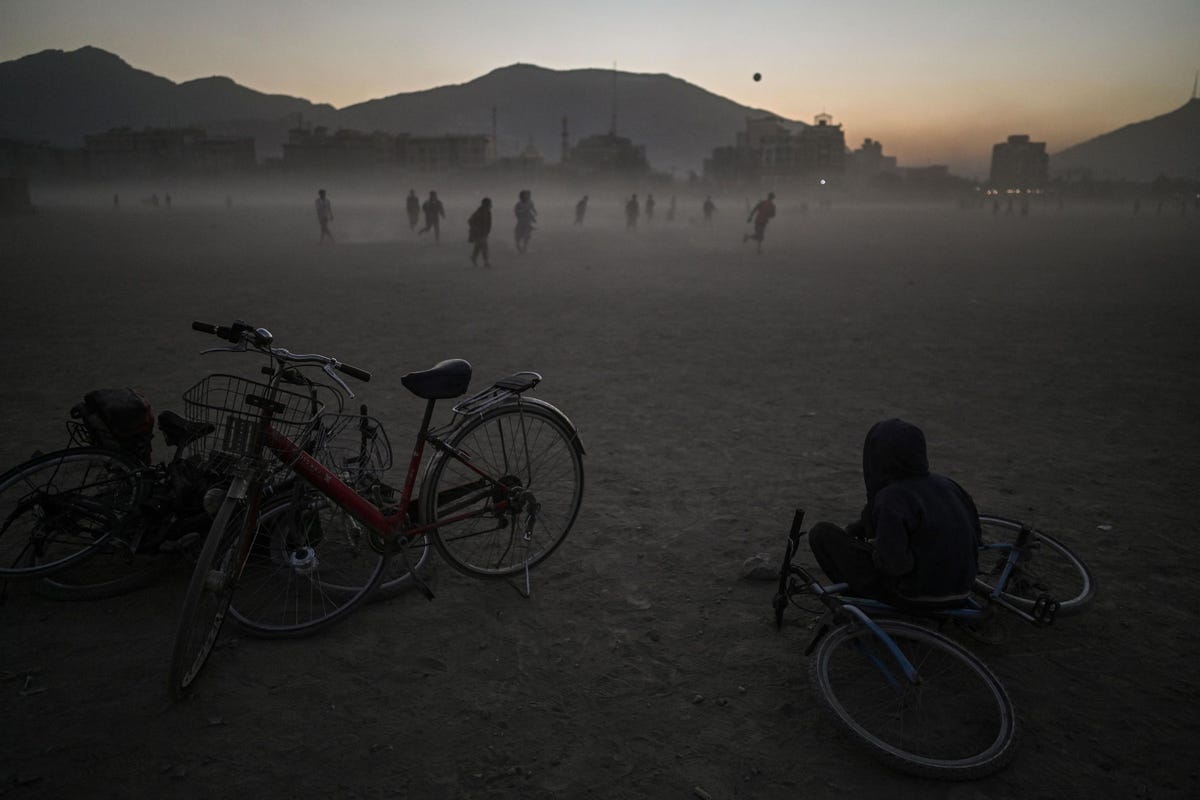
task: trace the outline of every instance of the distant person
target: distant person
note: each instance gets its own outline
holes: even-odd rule
[[[706,225],[711,225],[714,212],[716,211],[716,207],[710,195],[706,197],[702,207],[703,218]]]
[[[514,206],[514,214],[517,220],[514,232],[514,239],[517,251],[522,253],[527,252],[528,245],[537,219],[536,209],[531,198],[531,190],[521,190],[518,201]]]
[[[119,205],[120,203],[119,198],[119,194],[114,193],[112,199],[112,205],[114,210],[119,209]]]
[[[677,209],[676,196],[672,195],[665,217],[667,222],[673,222],[675,218]]]
[[[153,193],[151,197],[151,203],[152,207],[157,208],[161,205],[157,193]]]
[[[961,605],[971,596],[977,571],[977,550],[981,540],[980,522],[976,506],[970,495],[953,479],[929,472],[924,434],[918,427],[897,418],[876,423],[868,432],[863,448],[862,465],[867,500],[859,519],[844,528],[823,521],[809,531],[809,544],[820,567],[832,581],[849,583],[852,595],[870,597],[907,607],[943,608]]]
[[[491,199],[484,197],[478,209],[468,218],[468,241],[474,245],[471,256],[472,265],[478,266],[478,257],[482,255],[484,268],[490,268],[488,245],[488,237],[492,226]]]
[[[421,204],[414,190],[410,189],[406,201],[406,213],[410,227],[410,231],[415,230],[418,223],[421,211]]]
[[[172,200],[171,195],[168,193],[164,195],[165,208],[169,211],[172,207]]]
[[[648,194],[645,203],[645,209],[646,219],[648,223],[652,222],[653,220],[656,203],[652,194]]]
[[[434,234],[435,243],[440,242],[440,220],[445,217],[444,206],[438,198],[436,191],[431,190],[428,199],[421,206],[425,219],[425,226],[417,233],[422,234],[432,230]]]
[[[588,203],[588,196],[584,195],[575,205],[575,219],[574,224],[580,226],[583,224],[587,209]]]
[[[761,201],[754,206],[747,218],[747,222],[753,220],[755,229],[753,234],[746,234],[743,238],[743,243],[751,239],[756,240],[758,253],[762,253],[762,245],[767,225],[776,214],[776,207],[773,201],[775,197],[774,193],[769,193],[766,199]]]
[[[640,215],[640,207],[637,196],[634,193],[625,205],[625,211],[627,228],[636,228],[638,223],[638,219]]]
[[[334,219],[331,203],[324,189],[319,189],[317,198],[315,202],[315,209],[320,228],[320,233],[319,244],[324,242],[327,238],[333,243],[335,240],[329,228],[329,223]]]

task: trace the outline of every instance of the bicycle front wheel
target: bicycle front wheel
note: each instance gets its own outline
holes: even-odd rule
[[[245,526],[232,524],[235,519],[242,519],[241,503],[231,488],[215,517],[192,574],[176,630],[168,682],[171,695],[180,699],[191,689],[215,645],[234,592],[245,530]]]
[[[283,638],[309,635],[348,616],[375,589],[386,569],[389,557],[378,536],[324,496],[312,491],[278,498],[262,508],[230,612],[235,622],[248,633],[265,638]],[[230,524],[237,529],[245,524],[242,513],[232,517]]]
[[[809,665],[810,678],[820,700],[845,732],[881,761],[908,774],[954,780],[967,780],[991,774],[1006,765],[1014,753],[1016,727],[1014,712],[1006,691],[990,670],[974,655],[940,634],[904,621],[885,620],[876,622],[919,673],[916,681],[910,681],[886,644],[868,627],[854,623],[836,628],[823,639]]]
[[[1076,613],[1089,602],[1095,592],[1095,580],[1086,564],[1068,548],[1050,535],[1034,529],[1014,566],[1001,594],[1005,600],[1026,611],[1032,610],[1039,597],[1045,594],[1059,603],[1058,613],[1064,615]],[[981,591],[989,594],[994,591],[1011,552],[1011,548],[988,545],[1014,545],[1024,523],[1010,519],[988,515],[980,515],[984,547],[979,554],[979,572],[976,581]]]
[[[35,457],[0,476],[0,580],[51,575],[79,562],[107,543],[115,533],[122,530],[138,505],[142,490],[141,463],[120,452],[96,448],[72,448]]]
[[[424,505],[421,523],[439,525],[430,535],[435,547],[452,566],[472,576],[501,577],[517,574],[545,559],[561,544],[575,521],[581,503],[584,477],[581,450],[577,436],[559,414],[532,402],[501,405],[466,423],[450,442],[452,450],[434,462],[421,497]],[[510,502],[504,510],[494,510],[505,498]]]

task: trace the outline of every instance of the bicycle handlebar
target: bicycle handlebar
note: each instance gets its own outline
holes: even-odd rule
[[[241,320],[235,320],[231,326],[221,326],[193,320],[191,327],[198,332],[214,335],[235,345],[235,349],[243,350],[251,347],[267,354],[281,363],[287,362],[296,364],[318,366],[346,390],[353,397],[353,393],[346,384],[333,374],[333,369],[364,382],[370,382],[371,372],[342,362],[332,357],[316,354],[295,354],[285,349],[272,346],[273,336],[264,328],[257,328]]]

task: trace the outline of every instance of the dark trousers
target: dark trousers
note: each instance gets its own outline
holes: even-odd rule
[[[883,599],[886,593],[884,576],[874,564],[872,548],[863,540],[854,535],[857,524],[848,531],[832,523],[818,522],[809,532],[808,537],[811,549],[822,571],[834,582],[844,582],[850,585],[852,595]]]

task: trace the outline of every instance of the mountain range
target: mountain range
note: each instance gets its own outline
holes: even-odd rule
[[[259,93],[220,76],[177,83],[135,68],[113,54],[91,46],[72,51],[48,50],[0,64],[0,137],[49,142],[60,147],[81,147],[84,135],[126,125],[132,128],[200,125],[211,135],[254,135],[259,157],[278,155],[289,130],[299,122],[330,127],[420,135],[491,133],[495,110],[498,155],[515,155],[532,143],[550,162],[559,160],[563,120],[566,116],[570,141],[611,130],[615,105],[617,132],[644,146],[651,164],[660,170],[697,171],[716,145],[732,144],[747,115],[767,113],[736,103],[674,77],[596,69],[556,71],[522,63],[500,68],[467,83],[393,95],[339,109],[300,98]]]
[[[1200,179],[1200,99],[1192,98],[1183,106],[1169,113],[1128,125],[1065,149],[1051,156],[1051,170],[1057,174],[1074,169],[1090,170],[1096,179],[1122,179],[1150,181],[1160,175]]]
[[[0,64],[0,138],[47,142],[60,147],[81,147],[85,135],[125,126],[136,128],[199,125],[211,135],[254,136],[259,158],[279,155],[289,129],[302,123],[329,127],[421,135],[492,133],[494,120],[499,156],[515,155],[532,143],[551,163],[560,157],[562,124],[566,117],[569,141],[611,130],[615,118],[617,132],[646,147],[647,158],[656,169],[681,173],[697,170],[715,146],[733,144],[747,116],[769,112],[741,105],[672,76],[598,69],[552,70],[522,63],[500,68],[466,83],[394,95],[337,109],[296,97],[259,93],[224,77],[210,77],[178,83],[131,66],[116,55],[92,46],[73,51],[47,50]],[[1088,168],[1096,178],[1150,180],[1158,175],[1200,177],[1200,100],[1194,99],[1173,112],[1125,126],[1051,155],[1051,172]]]

